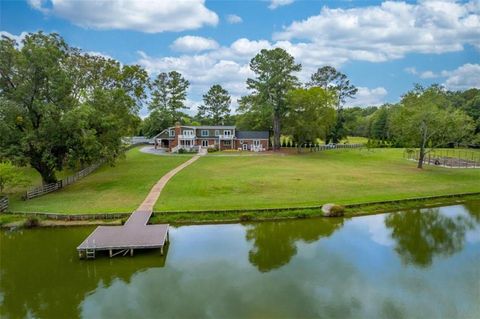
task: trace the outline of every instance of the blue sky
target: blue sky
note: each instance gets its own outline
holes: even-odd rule
[[[145,67],[153,75],[163,71],[178,70],[192,83],[187,104],[194,110],[201,102],[201,96],[212,85],[218,83],[227,88],[235,99],[247,93],[244,80],[252,75],[248,67],[249,60],[262,48],[283,47],[304,67],[298,76],[304,81],[319,67],[328,64],[336,67],[346,74],[360,90],[356,99],[348,102],[349,105],[376,105],[386,102],[395,102],[416,83],[424,84],[439,83],[454,91],[480,86],[480,1],[449,1],[445,0],[423,1],[302,1],[298,0],[242,1],[207,1],[197,0],[177,1],[131,0],[117,1],[40,0],[20,1],[5,1],[1,0],[0,21],[2,34],[21,39],[23,33],[41,30],[60,33],[70,45],[79,47],[85,51],[112,57],[128,64],[136,63]]]

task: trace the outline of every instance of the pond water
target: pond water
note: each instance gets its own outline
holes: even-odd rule
[[[346,219],[313,219],[245,224],[186,226],[171,229],[171,243],[165,258],[158,251],[111,259],[104,257],[91,261],[79,260],[75,248],[93,228],[89,227],[0,232],[0,318],[159,318],[370,318],[480,318],[480,201],[460,205]]]

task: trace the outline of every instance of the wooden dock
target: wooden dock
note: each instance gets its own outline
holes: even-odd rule
[[[135,249],[159,249],[163,256],[164,246],[169,242],[169,236],[168,232],[169,228],[169,224],[155,225],[146,225],[152,213],[151,211],[135,211],[129,218],[123,226],[100,226],[95,229],[77,248],[80,258],[95,258],[96,252],[101,251],[108,251],[110,258],[121,254],[125,255],[129,254],[132,256]]]
[[[123,226],[100,226],[95,229],[77,248],[80,258],[95,258],[96,251],[108,251],[110,257],[123,254],[125,257],[128,253],[132,256],[135,249],[150,249],[159,248],[163,256],[164,247],[169,241],[169,224],[157,225],[147,225],[149,219],[152,214],[154,206],[167,182],[177,173],[200,158],[204,153],[193,157],[170,171],[162,177],[153,187],[147,196],[137,210],[133,212]]]

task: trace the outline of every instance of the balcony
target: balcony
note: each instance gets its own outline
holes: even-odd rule
[[[232,140],[234,137],[234,135],[230,134],[226,135],[219,135],[218,138],[222,140]]]
[[[193,140],[197,137],[195,135],[191,135],[190,134],[186,135],[178,135],[178,138],[184,140]]]

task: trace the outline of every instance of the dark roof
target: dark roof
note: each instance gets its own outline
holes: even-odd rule
[[[236,131],[236,137],[239,139],[268,139],[269,137],[269,132],[267,131]]]

